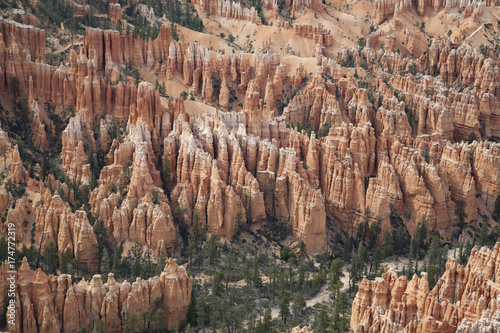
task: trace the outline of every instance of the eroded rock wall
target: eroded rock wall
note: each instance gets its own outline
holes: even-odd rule
[[[361,282],[359,290],[353,303],[351,322],[351,328],[356,332],[392,332],[396,331],[413,332],[467,332],[488,331],[497,326],[495,319],[500,310],[500,290],[497,279],[500,274],[498,268],[500,249],[500,243],[497,243],[492,251],[487,248],[473,249],[466,268],[458,264],[454,259],[448,259],[445,272],[434,288],[430,291],[425,272],[420,279],[416,274],[409,282],[405,276],[398,277],[396,272],[385,272],[382,277],[372,281],[365,279]]]
[[[93,327],[97,321],[102,321],[106,332],[124,332],[126,320],[129,314],[138,314],[144,310],[152,310],[154,300],[160,297],[164,312],[163,319],[165,326],[170,329],[177,327],[185,319],[191,298],[192,284],[192,278],[188,277],[184,268],[178,266],[174,259],[167,259],[165,267],[161,275],[145,280],[139,278],[134,282],[125,281],[120,283],[116,281],[112,273],[108,274],[107,282],[103,283],[101,275],[94,275],[91,281],[82,280],[78,283],[74,283],[70,275],[48,276],[40,269],[31,270],[25,257],[16,275],[16,320],[15,325],[8,324],[9,332],[74,332],[83,328],[87,329]],[[6,283],[8,267],[5,261],[0,268],[0,276],[2,280],[0,287],[0,302],[5,304],[9,287]]]

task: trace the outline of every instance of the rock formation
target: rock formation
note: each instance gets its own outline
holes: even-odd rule
[[[45,53],[45,44],[46,39],[45,30],[34,27],[30,25],[25,25],[14,21],[1,19],[0,22],[1,32],[0,39],[2,42],[0,45],[0,52],[6,52],[6,50],[15,54],[24,54],[24,57],[29,56],[32,61],[38,60],[42,60]]]
[[[321,23],[319,23],[314,27],[310,25],[302,24],[297,24],[294,26],[294,30],[297,35],[307,38],[312,39],[314,44],[319,44],[323,46],[331,46],[333,43],[333,36],[327,33],[327,32],[323,27]]]
[[[200,6],[202,11],[208,13],[229,19],[249,21],[256,24],[260,24],[261,20],[258,15],[257,11],[254,7],[248,8],[243,7],[240,3],[226,0],[212,0],[204,2],[204,1],[197,0],[194,3]]]
[[[122,12],[121,5],[117,3],[113,4],[114,3],[110,3],[109,6],[109,15],[111,22],[113,25],[117,25],[118,23],[122,18]]]
[[[92,327],[96,321],[102,321],[106,332],[123,332],[128,314],[138,314],[142,311],[151,309],[155,300],[159,298],[164,309],[163,321],[166,327],[171,329],[176,327],[185,319],[190,301],[192,288],[192,279],[188,277],[184,268],[178,266],[174,259],[167,259],[165,267],[160,276],[156,276],[147,280],[138,279],[131,283],[127,281],[120,283],[116,281],[112,273],[108,273],[107,282],[103,283],[101,275],[94,275],[91,281],[82,280],[78,283],[73,283],[71,275],[47,276],[40,268],[35,271],[31,270],[25,257],[16,275],[16,282],[19,286],[16,290],[16,317],[15,325],[8,324],[9,332],[27,332],[32,331],[55,332],[73,332],[82,328],[88,329]],[[5,283],[1,283],[0,288],[0,303],[6,303],[9,286]],[[0,268],[0,276],[6,282],[8,267],[5,261]]]
[[[93,266],[82,237],[93,241],[87,221],[75,203],[80,193],[90,192],[85,208],[104,222],[112,241],[131,241],[161,253],[172,250],[175,239],[174,211],[186,212],[178,219],[190,227],[195,216],[218,236],[231,238],[239,222],[256,229],[267,223],[288,222],[295,240],[303,240],[310,252],[323,252],[326,247],[326,220],[331,219],[353,234],[369,208],[371,223],[381,220],[383,229],[391,229],[390,214],[404,217],[404,225],[412,235],[419,221],[426,218],[430,232],[438,230],[448,241],[457,230],[456,202],[465,202],[466,223],[474,223],[480,215],[491,215],[500,192],[499,156],[500,116],[498,105],[500,74],[495,50],[482,49],[471,43],[457,43],[448,37],[433,38],[424,54],[421,40],[399,21],[412,9],[412,2],[383,0],[374,1],[375,21],[381,24],[392,15],[397,19],[366,35],[366,47],[359,43],[333,43],[337,23],[313,21],[312,16],[321,14],[319,1],[285,1],[284,7],[301,19],[290,29],[289,21],[263,28],[257,9],[222,0],[194,3],[202,11],[235,28],[272,31],[276,38],[254,39],[260,44],[253,52],[231,51],[216,38],[207,42],[202,34],[188,32],[181,27],[174,37],[170,26],[162,25],[156,39],[144,39],[126,32],[88,28],[78,51],[71,49],[58,67],[45,64],[45,30],[7,20],[1,20],[0,57],[0,91],[9,92],[13,76],[19,77],[21,90],[29,93],[30,137],[37,150],[51,149],[50,144],[62,138],[61,163],[65,181],[42,179],[39,166],[25,164],[21,148],[4,139],[7,150],[4,168],[11,182],[28,186],[28,194],[45,198],[31,203],[34,214],[22,214],[24,200],[16,204],[6,185],[0,188],[0,208],[11,222],[18,215],[36,227],[36,232],[47,236],[40,244],[56,243],[60,254],[69,247],[81,261]],[[417,0],[415,7],[420,14],[459,8],[469,20],[483,17],[483,4]],[[63,132],[58,134],[44,107],[49,102],[59,117],[73,111]],[[284,34],[286,44],[299,40],[310,47],[314,58],[297,57],[288,45],[276,45]],[[143,3],[132,8],[151,25],[166,21]],[[262,16],[282,18],[277,1],[264,1]],[[193,94],[189,100],[160,97],[160,83],[166,83],[169,96],[184,91]],[[110,3],[110,19],[115,26],[123,18],[120,4]],[[22,16],[27,23],[38,24],[35,19]],[[23,231],[22,242],[28,244],[29,235]],[[136,68],[139,78],[126,75]],[[170,170],[168,181],[159,170]],[[159,80],[156,86],[148,82],[153,76]]]
[[[413,4],[417,6],[415,8],[419,15],[424,16],[427,9],[436,12],[436,13],[444,10],[445,13],[449,13],[452,8],[456,8],[460,11],[464,11],[464,19],[472,15],[475,19],[479,18],[482,14],[485,6],[491,6],[491,3],[476,1],[465,2],[467,1],[458,1],[454,0],[450,1],[442,1],[444,0],[431,1],[419,0]],[[412,9],[413,3],[407,0],[376,0],[374,4],[375,10],[374,15],[376,23],[380,24],[386,20],[393,13],[396,18],[400,13],[408,11]]]
[[[445,272],[433,289],[429,290],[426,273],[422,273],[422,279],[415,275],[409,282],[405,276],[398,277],[397,273],[388,271],[374,281],[363,279],[353,304],[351,327],[355,332],[388,332],[392,331],[425,332],[491,332],[494,327],[498,326],[496,319],[500,310],[499,306],[500,296],[497,280],[499,273],[497,265],[500,249],[500,243],[497,243],[493,250],[486,248],[478,249],[474,248],[465,268],[452,259],[448,259]]]

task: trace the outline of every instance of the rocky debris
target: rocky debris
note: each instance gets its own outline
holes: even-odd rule
[[[107,282],[103,283],[101,275],[94,275],[91,281],[82,280],[78,283],[73,283],[70,275],[48,276],[39,269],[35,271],[31,270],[25,257],[22,264],[17,273],[16,280],[18,287],[16,291],[16,303],[17,313],[15,325],[7,324],[10,332],[42,331],[47,332],[73,332],[82,328],[87,329],[93,327],[95,321],[102,321],[107,332],[124,332],[127,314],[138,313],[144,310],[151,310],[154,300],[160,297],[164,312],[163,320],[166,327],[170,329],[176,327],[185,319],[191,298],[192,284],[192,278],[188,277],[184,268],[178,266],[174,259],[167,259],[165,267],[161,275],[145,280],[139,278],[134,282],[125,281],[121,283],[116,282],[113,274],[109,272]],[[0,286],[0,302],[5,303],[9,286],[3,282]],[[6,282],[8,267],[5,261],[0,268],[0,276]]]
[[[378,331],[383,332],[398,330],[424,332],[476,332],[482,328],[486,332],[496,331],[491,327],[496,327],[498,323],[496,319],[498,315],[500,298],[500,290],[495,282],[498,274],[497,266],[500,249],[500,243],[496,243],[494,250],[486,248],[478,249],[474,247],[466,267],[457,264],[455,260],[448,259],[445,272],[433,289],[430,291],[425,272],[420,279],[416,274],[409,282],[405,276],[398,277],[396,272],[388,271],[381,278],[377,278],[373,281],[363,279],[353,304],[351,320],[351,328],[356,332]]]

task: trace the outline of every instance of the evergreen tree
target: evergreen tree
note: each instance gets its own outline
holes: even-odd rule
[[[459,255],[458,261],[461,265],[465,266],[467,263],[471,252],[473,247],[473,243],[469,240],[467,240],[465,244],[465,247],[463,247],[463,243],[460,244]]]
[[[72,270],[70,268],[71,265],[70,264],[72,259],[74,258],[73,253],[69,247],[63,252],[63,254],[61,258],[61,262],[60,269],[62,274],[71,274],[72,272]]]
[[[126,322],[124,328],[125,332],[128,333],[135,333],[138,325],[139,318],[138,318],[137,314],[131,314],[127,313],[126,316]]]
[[[356,284],[358,280],[358,260],[357,256],[353,256],[351,262],[349,278],[349,289],[351,293],[353,292]]]
[[[348,310],[348,304],[347,295],[344,293],[340,293],[334,304],[334,311],[333,315],[331,319],[331,327],[334,332],[343,332],[347,330],[349,326],[349,321],[345,314]]]
[[[216,264],[219,259],[221,254],[219,249],[219,245],[217,241],[217,237],[215,235],[211,235],[211,236],[207,243],[205,247],[205,250],[209,259],[210,266],[211,265]]]
[[[330,265],[329,276],[328,288],[332,293],[334,298],[336,298],[340,290],[343,285],[341,278],[344,277],[343,271],[342,271],[344,264],[343,260],[339,258],[335,258]]]
[[[287,321],[287,319],[290,315],[290,302],[287,296],[285,295],[284,295],[281,300],[279,306],[280,312],[279,312],[281,320],[285,325]]]
[[[25,127],[28,124],[29,120],[29,102],[28,95],[24,93],[23,93],[20,99],[19,104],[19,116],[18,118],[21,125]]]
[[[330,323],[330,319],[326,306],[322,306],[320,310],[317,314],[317,320],[316,318],[317,325],[314,331],[320,333],[329,332]]]
[[[358,279],[362,276],[364,271],[366,267],[366,263],[368,262],[369,256],[368,252],[365,249],[362,243],[360,243],[358,247],[357,259],[358,265],[357,273]]]
[[[264,316],[263,320],[259,320],[255,328],[255,333],[270,333],[275,331],[272,328],[272,324],[271,309],[267,308],[264,311]]]
[[[201,326],[203,332],[205,332],[206,326],[208,322],[209,318],[209,309],[207,306],[208,301],[208,297],[204,292],[203,294],[199,296],[196,302],[197,322],[198,326]]]
[[[468,142],[469,144],[477,140],[477,136],[475,132],[473,131],[469,134],[468,138]]]
[[[369,243],[368,247],[369,251],[373,250],[377,244],[378,242],[378,238],[381,232],[381,220],[379,219],[369,227]]]
[[[455,202],[456,204],[456,208],[454,212],[458,220],[459,221],[458,226],[461,230],[466,226],[465,221],[466,218],[468,217],[465,211],[466,207],[466,203],[463,199],[459,199]]]
[[[160,96],[165,97],[166,95],[166,86],[164,81],[159,87],[158,89]]]
[[[207,229],[207,225],[200,222],[199,212],[196,209],[193,214],[193,226],[191,231],[189,235],[189,243],[188,247],[189,251],[189,267],[191,267],[194,252],[199,250],[202,244],[206,239]]]
[[[161,175],[162,179],[163,187],[166,193],[169,193],[171,189],[172,183],[172,179],[171,173],[172,175],[169,158],[166,154],[163,159],[163,165]]]
[[[428,252],[427,259],[427,276],[429,284],[430,290],[434,287],[437,282],[438,278],[444,273],[445,269],[445,265],[447,257],[447,252],[448,248],[446,246],[442,246],[440,238],[437,232],[432,239],[430,247]]]
[[[305,302],[304,298],[300,292],[297,292],[294,298],[294,302],[292,306],[293,322],[294,326],[296,323],[298,318],[306,306],[306,302]]]
[[[121,268],[121,260],[119,251],[115,248],[113,255],[112,272],[114,273],[115,277],[119,277],[120,276]]]
[[[47,274],[55,274],[57,269],[59,268],[59,259],[57,253],[57,249],[53,241],[51,241],[44,247],[43,254],[43,261],[45,265],[46,269]]]
[[[94,233],[96,236],[97,242],[98,243],[94,245],[95,249],[95,256],[98,261],[98,272],[101,273],[101,266],[103,262],[104,252],[110,248],[108,237],[107,229],[104,224],[104,221],[98,220],[94,225]]]
[[[17,101],[17,99],[19,96],[21,92],[21,87],[19,78],[17,76],[13,76],[10,81],[10,90],[15,98],[13,99]]]
[[[404,227],[405,226],[399,226],[396,231],[394,237],[394,252],[398,254],[402,254],[405,253],[405,249],[407,249],[408,240],[406,235],[407,233]]]
[[[496,198],[494,206],[493,216],[498,219],[500,218],[500,193]]]
[[[300,291],[303,288],[305,280],[306,267],[303,261],[299,262],[298,271],[297,287]]]
[[[224,277],[224,275],[223,271],[219,271],[215,273],[212,284],[212,294],[219,297],[222,295],[223,289],[222,281]]]
[[[480,246],[484,246],[489,244],[489,230],[488,225],[486,222],[482,224],[482,225],[478,235],[478,241]]]
[[[384,240],[385,246],[383,252],[383,257],[387,257],[391,255],[393,253],[394,249],[394,240],[391,232],[387,230],[384,233]]]
[[[380,265],[381,262],[383,258],[383,254],[381,249],[378,247],[377,247],[373,256],[372,262],[372,266],[370,270],[370,275],[373,272],[377,273],[379,269]]]

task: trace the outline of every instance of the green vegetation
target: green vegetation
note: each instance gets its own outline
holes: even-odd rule
[[[247,6],[250,7],[254,7],[257,11],[259,17],[264,25],[267,25],[266,19],[265,19],[263,11],[262,2],[258,0],[247,0]]]
[[[461,230],[465,228],[466,225],[465,220],[468,216],[465,211],[466,207],[466,203],[463,199],[459,199],[455,201],[456,207],[457,208],[453,211],[458,221],[458,226]]]
[[[72,4],[66,1],[62,0],[40,0],[37,4],[35,15],[43,22],[48,25],[52,25],[59,26],[64,22],[72,20],[74,16]]]
[[[204,25],[190,1],[168,0],[146,0],[145,3],[154,10],[156,17],[162,17],[164,14],[170,22],[178,24],[187,28],[200,32],[204,31]],[[131,6],[125,11],[129,17],[133,17],[138,14],[134,14],[135,6]]]
[[[473,130],[469,135],[467,140],[469,144],[470,143],[471,143],[477,140],[478,139],[475,132]]]
[[[500,194],[499,194],[496,199],[495,201],[493,215],[495,218],[500,219]]]
[[[52,175],[56,181],[46,181],[48,190],[68,202],[73,212],[83,207],[97,239],[93,251],[96,267],[78,261],[71,248],[59,249],[53,241],[35,239],[35,225],[27,221],[22,222],[27,230],[31,230],[31,245],[23,247],[16,255],[18,266],[25,255],[33,268],[41,267],[48,273],[74,275],[74,282],[83,277],[88,278],[96,271],[106,277],[110,272],[119,280],[147,279],[162,273],[165,257],[175,257],[195,279],[186,325],[181,331],[191,332],[195,329],[216,332],[284,332],[299,324],[310,324],[316,332],[342,332],[348,330],[350,305],[362,278],[374,279],[384,271],[384,259],[397,261],[399,273],[410,278],[425,271],[431,289],[444,272],[448,249],[438,233],[430,234],[426,216],[408,216],[406,209],[392,210],[388,221],[375,216],[369,208],[343,230],[328,229],[330,245],[326,255],[308,256],[305,242],[300,239],[294,242],[292,226],[287,216],[275,203],[283,184],[273,176],[264,181],[265,209],[271,211],[261,229],[254,231],[250,227],[253,216],[242,210],[234,217],[235,232],[232,241],[228,242],[210,234],[204,213],[189,210],[172,201],[175,238],[160,254],[138,244],[132,246],[114,241],[105,223],[98,214],[91,212],[89,200],[103,169],[116,146],[109,151],[101,146],[101,125],[89,130],[86,123],[82,132],[84,149],[90,170],[91,183],[83,185],[71,179],[61,169],[61,133],[75,113],[73,106],[64,108],[39,101],[53,127],[55,136],[47,135],[49,146],[44,152],[33,145],[28,97],[18,77],[13,77],[7,85],[14,100],[12,110],[6,110],[0,103],[0,121],[13,143],[17,145],[25,167],[33,179],[43,181]],[[73,7],[62,0],[39,0],[35,11],[46,27],[65,26],[73,32],[82,33],[83,26],[110,27],[109,19],[95,14],[107,12],[107,1],[93,0],[90,14],[73,18]],[[485,217],[478,231],[467,224],[466,201],[457,199],[454,213],[459,231],[471,236],[459,246],[458,261],[465,265],[474,245],[492,246],[500,236],[500,227]],[[190,1],[168,0],[142,0],[160,17],[164,15],[170,20],[173,39],[180,40],[177,24],[197,31],[205,30],[202,22]],[[175,156],[163,154],[163,128],[160,136],[154,138],[158,143],[154,148],[156,155],[151,161],[159,171],[160,188],[151,192],[153,204],[162,206],[165,195],[169,201],[172,193],[177,195],[175,165]],[[126,314],[126,332],[165,332],[162,319],[165,309],[157,298],[153,307],[136,314]],[[136,4],[123,2],[126,20],[135,27],[129,33],[135,38],[156,38],[160,30],[159,23],[151,23],[135,12]],[[313,118],[296,118],[288,126],[310,135],[316,130],[318,139],[327,136],[334,123],[325,122],[317,126]],[[120,179],[109,182],[105,190],[117,194],[112,199],[121,203],[126,196],[131,170],[131,163],[124,164]],[[382,97],[367,77],[362,78],[355,68],[354,77],[359,80],[359,88],[367,88],[369,101],[379,109],[382,105]],[[283,99],[277,102],[278,115],[304,89],[310,78],[307,74],[298,89],[283,88]],[[26,196],[27,184],[6,179],[4,185],[14,200]],[[415,105],[406,103],[411,97],[395,90],[394,94],[404,105],[410,126],[415,127]],[[122,74],[138,85],[143,74],[145,79],[151,74],[127,64]],[[334,91],[340,107],[345,108],[344,97],[337,80],[329,78],[325,91]],[[115,123],[108,133],[109,138],[123,142],[124,125]],[[65,59],[61,54],[48,53],[43,56],[48,64],[56,66]],[[247,0],[244,6],[254,6],[265,24],[261,1]],[[321,304],[314,304],[309,300],[328,290],[330,298]],[[0,237],[0,261],[7,257],[7,241]],[[158,79],[154,86],[161,96],[167,96],[166,85]],[[342,66],[355,67],[355,55],[349,53],[346,60],[340,62]],[[7,166],[7,149],[0,146],[0,165]],[[500,194],[494,204],[493,218],[500,219]],[[432,162],[429,146],[425,146],[421,153],[426,163]],[[251,212],[252,198],[245,192],[240,196]],[[222,31],[219,36],[232,43],[236,37]],[[179,98],[195,100],[193,94],[182,90]],[[100,320],[90,332],[102,332],[104,325]],[[407,67],[410,74],[417,75],[418,67],[412,64]],[[478,139],[474,131],[466,138],[470,144]],[[0,309],[0,328],[5,319],[5,309]],[[366,47],[366,38],[357,41],[360,50]],[[374,174],[365,176],[365,191]],[[220,83],[214,75],[215,96]],[[409,231],[402,219],[414,223]],[[241,94],[232,92],[230,103]],[[304,169],[311,173],[311,168],[301,162]],[[405,259],[404,265],[399,266],[400,257]],[[339,226],[333,221],[327,220],[327,224]],[[365,69],[369,66],[365,62],[359,62]],[[376,31],[376,27],[370,26],[370,32]],[[437,66],[434,74],[440,75]],[[383,74],[386,84],[388,75]]]

